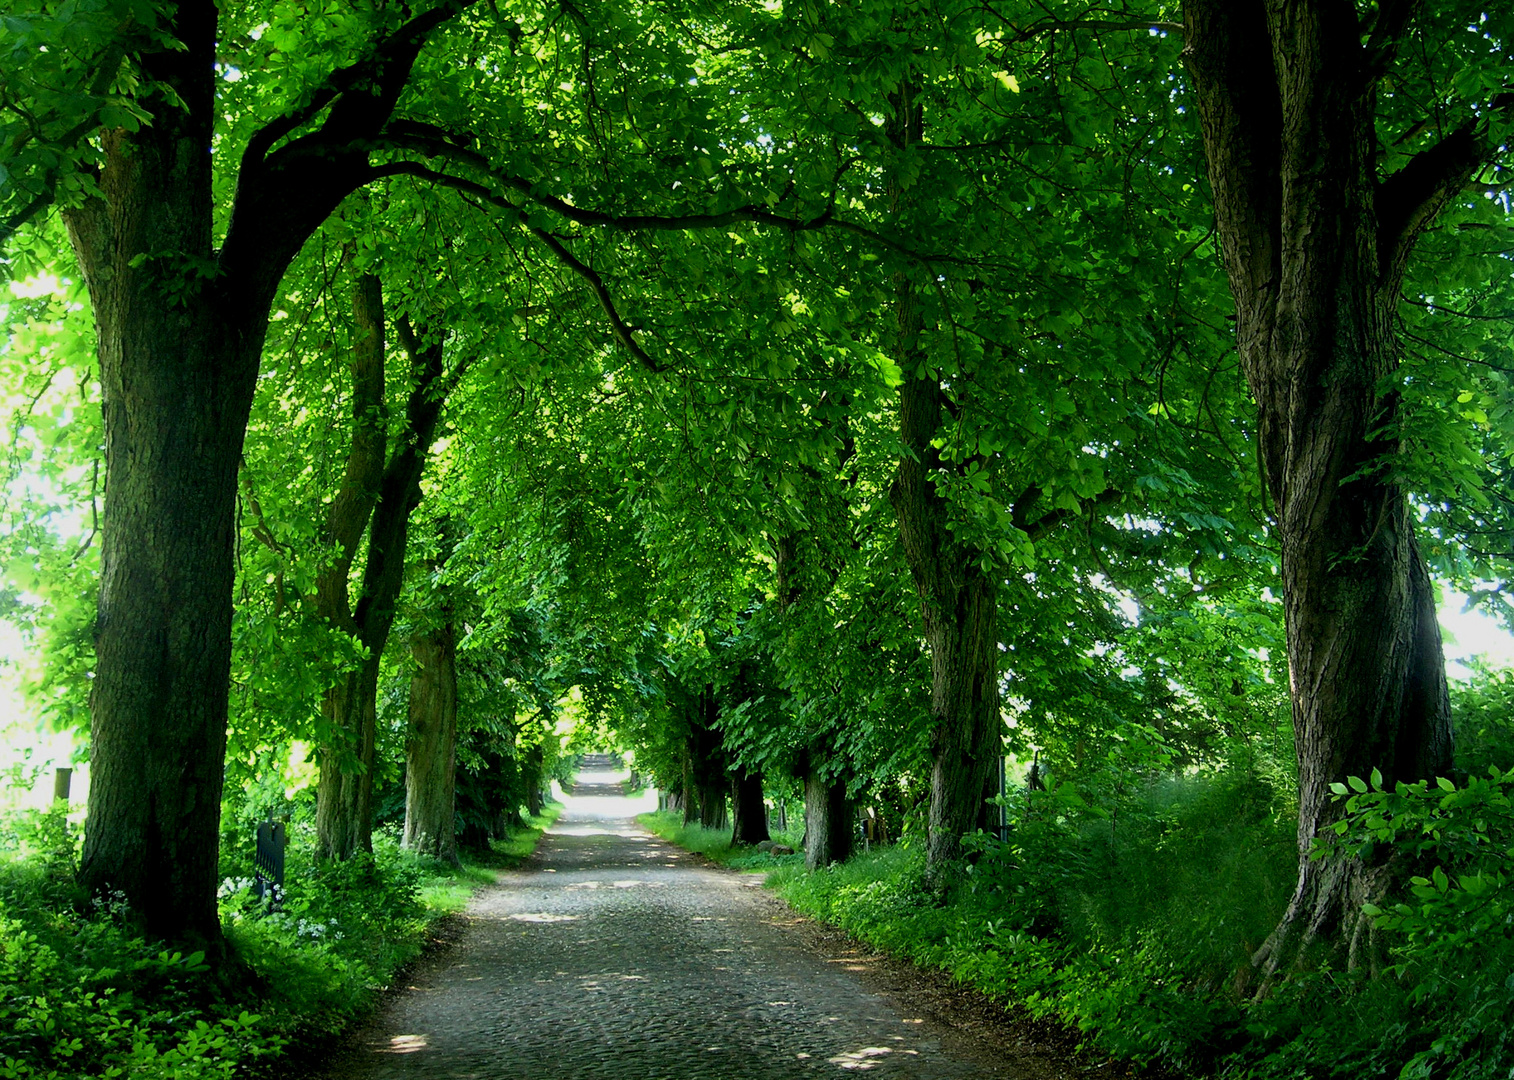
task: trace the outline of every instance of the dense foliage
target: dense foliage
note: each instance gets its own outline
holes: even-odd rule
[[[1509,628],[1514,403],[1507,153],[1511,12],[1478,3],[1210,0],[1150,4],[944,0],[382,3],[313,10],[275,0],[26,0],[0,21],[0,379],[6,414],[0,610],[24,647],[14,666],[37,727],[69,733],[91,783],[82,849],[18,817],[0,960],[38,1010],[97,1008],[77,1049],[29,1011],[0,1053],[14,1075],[44,1075],[87,1046],[102,1070],[175,1055],[215,1075],[302,1024],[335,1026],[410,951],[424,921],[418,875],[505,841],[582,750],[624,750],[684,826],[763,836],[776,798],[798,823],[785,894],[881,945],[947,968],[1126,1057],[1242,1075],[1477,1075],[1506,1068],[1508,795],[1514,691],[1507,672],[1476,662],[1448,690],[1434,606],[1446,586]],[[234,993],[214,998],[189,1044],[168,1035],[201,966],[289,973],[246,1013]],[[289,815],[293,839],[286,911],[261,912],[244,897],[253,829]],[[152,987],[167,1013],[113,1012]]]
[[[0,824],[0,1074],[20,1080],[69,1077],[141,1077],[210,1078],[244,1076],[294,1045],[318,1049],[371,1007],[377,991],[432,940],[437,920],[460,909],[474,885],[494,880],[488,866],[507,865],[527,853],[556,812],[540,817],[461,871],[401,851],[394,833],[381,837],[374,854],[339,864],[314,864],[312,807],[307,799],[293,826],[296,840],[278,899],[255,897],[250,851],[228,836],[219,895],[222,922],[240,960],[235,967],[213,972],[203,952],[186,953],[143,938],[122,896],[85,897],[72,881],[78,838],[62,812],[10,812]]]

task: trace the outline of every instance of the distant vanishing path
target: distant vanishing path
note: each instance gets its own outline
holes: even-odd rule
[[[777,1080],[865,1071],[875,1076],[933,1080],[1007,1075],[975,1053],[972,1060],[950,1056],[930,1022],[899,1012],[858,977],[866,958],[828,958],[805,941],[789,908],[760,888],[760,878],[713,868],[642,831],[630,816],[648,807],[621,796],[620,773],[584,773],[562,816],[527,865],[475,896],[464,940],[386,1004],[357,1044],[334,1065],[331,1080],[414,1078],[439,1080]]]

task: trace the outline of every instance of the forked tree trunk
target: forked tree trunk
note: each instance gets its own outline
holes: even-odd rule
[[[1433,588],[1415,543],[1407,497],[1395,479],[1397,393],[1392,384],[1401,356],[1394,323],[1405,266],[1418,234],[1470,178],[1479,160],[1473,127],[1460,128],[1384,181],[1377,178],[1376,88],[1415,4],[1388,6],[1365,38],[1353,5],[1315,0],[1189,0],[1184,4],[1188,62],[1198,100],[1223,256],[1236,304],[1238,345],[1243,369],[1258,406],[1261,457],[1276,514],[1300,788],[1298,883],[1283,920],[1256,956],[1265,985],[1315,943],[1346,951],[1349,964],[1365,960],[1366,926],[1359,907],[1387,887],[1392,868],[1355,859],[1321,862],[1308,858],[1312,841],[1341,814],[1328,785],[1379,769],[1387,785],[1445,773],[1451,766],[1452,732]]]
[[[351,438],[342,482],[327,511],[325,540],[336,548],[336,557],[316,578],[316,606],[327,623],[369,647],[369,653],[356,670],[344,674],[325,693],[321,706],[326,736],[320,740],[316,824],[321,854],[342,860],[358,850],[371,850],[371,835],[363,823],[372,821],[372,776],[376,738],[376,697],[383,642],[376,651],[350,609],[349,578],[358,546],[371,517],[384,469],[387,440],[387,415],[384,407],[386,346],[385,315],[381,285],[376,275],[360,275],[353,288],[355,343],[351,359]]]
[[[763,790],[763,776],[760,771],[752,772],[742,769],[735,773],[732,784],[733,828],[732,844],[754,845],[771,839]]]
[[[458,863],[455,826],[455,774],[458,707],[455,628],[450,622],[411,638],[412,656],[417,666],[411,681],[409,701],[410,736],[407,743],[406,812],[403,847],[453,863]]]
[[[822,869],[834,863],[843,862],[850,857],[853,840],[852,807],[846,793],[846,784],[842,779],[825,776],[816,769],[808,769],[804,777],[805,832],[804,841],[805,864],[808,870]]]
[[[382,410],[385,318],[378,278],[365,274],[355,288],[355,311],[361,335],[354,359],[353,441],[344,482],[328,513],[328,534],[338,548],[338,558],[318,577],[318,607],[333,626],[353,634],[368,653],[363,665],[326,694],[328,734],[320,753],[321,776],[317,791],[316,827],[320,854],[339,860],[372,848],[372,775],[376,728],[376,696],[380,663],[392,627],[403,580],[410,517],[422,498],[421,478],[449,387],[464,368],[457,364],[450,379],[444,375],[441,342],[419,340],[403,317],[396,324],[412,366],[412,387],[403,421],[385,462],[387,438]],[[360,600],[349,612],[348,580],[354,555],[366,524],[367,544]]]

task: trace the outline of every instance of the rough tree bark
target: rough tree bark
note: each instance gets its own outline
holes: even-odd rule
[[[961,838],[977,826],[995,756],[1001,752],[997,622],[998,580],[980,567],[981,552],[957,541],[949,527],[949,504],[932,479],[946,467],[933,444],[947,400],[938,375],[928,368],[920,346],[922,323],[913,277],[903,271],[895,278],[896,318],[894,354],[905,374],[899,398],[900,433],[903,452],[890,493],[907,562],[920,597],[922,621],[932,663],[932,778],[926,861],[927,878],[938,885],[962,856]],[[923,139],[923,109],[912,86],[904,85],[894,97],[888,133],[896,149],[904,150]],[[909,195],[891,181],[891,195],[896,215]]]
[[[387,462],[375,470],[374,460],[382,460],[387,434],[380,408],[359,411],[383,399],[383,307],[378,279],[365,274],[355,289],[358,324],[366,333],[354,364],[354,434],[347,472],[328,516],[328,537],[338,546],[338,558],[317,577],[317,609],[337,628],[354,635],[365,651],[364,661],[329,690],[324,702],[328,736],[319,753],[321,771],[317,792],[316,821],[318,849],[322,856],[342,860],[359,851],[372,851],[372,772],[376,739],[377,684],[381,660],[393,623],[403,579],[410,516],[423,498],[420,482],[449,387],[463,369],[460,364],[445,373],[440,340],[421,341],[403,316],[395,323],[411,365],[411,392]],[[367,540],[361,590],[355,607],[349,597],[349,569],[366,525]],[[376,336],[378,362],[362,355]],[[359,380],[369,384],[358,393]]]
[[[722,829],[729,825],[727,798],[731,783],[721,735],[716,725],[718,706],[712,687],[706,686],[689,700],[687,717],[688,729],[685,745],[685,824],[696,822],[705,828]]]
[[[211,0],[182,0],[163,9],[164,33],[150,39],[174,43],[137,55],[152,123],[135,132],[111,128],[100,133],[99,195],[63,215],[92,299],[101,367],[106,478],[95,678],[91,692],[92,780],[79,882],[89,893],[119,889],[152,935],[197,940],[218,956],[221,936],[215,901],[231,643],[234,520],[237,474],[271,303],[288,262],[340,200],[369,180],[368,149],[390,114],[427,34],[464,6],[451,3],[409,21],[307,108],[296,108],[255,134],[243,155],[226,238],[218,252],[212,246],[211,144],[215,126],[217,7]],[[298,128],[318,120],[320,126],[288,139]],[[360,81],[363,93],[343,92]]]
[[[540,814],[544,808],[543,790],[545,779],[545,757],[543,748],[539,743],[527,749],[522,766],[522,771],[525,782],[526,805],[528,815],[534,817]]]
[[[754,845],[771,839],[767,818],[762,772],[738,769],[733,776],[731,793],[733,828],[732,844]]]
[[[811,870],[820,869],[851,857],[853,839],[852,805],[847,796],[845,783],[825,776],[815,768],[804,771],[805,828],[804,843],[806,867]]]
[[[1396,394],[1391,378],[1401,359],[1394,323],[1404,271],[1417,238],[1484,160],[1474,125],[1458,128],[1387,179],[1379,179],[1376,93],[1417,3],[1380,4],[1369,27],[1347,0],[1185,0],[1185,57],[1196,92],[1224,263],[1236,304],[1238,350],[1245,376],[1258,405],[1261,461],[1276,514],[1300,786],[1298,883],[1285,916],[1255,958],[1265,985],[1315,943],[1346,950],[1348,963],[1360,963],[1367,939],[1360,904],[1386,887],[1392,868],[1360,860],[1310,861],[1309,845],[1340,813],[1328,785],[1379,768],[1387,784],[1446,773],[1451,766],[1452,732],[1432,584],[1415,543],[1410,507],[1394,477]]]
[[[405,830],[402,843],[404,847],[457,865],[455,791],[456,741],[458,707],[455,626],[449,622],[414,636],[410,644],[417,667],[411,682],[409,701],[410,736],[407,745]]]

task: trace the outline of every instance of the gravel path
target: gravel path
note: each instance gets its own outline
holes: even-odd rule
[[[781,1080],[854,1071],[920,1080],[1024,1075],[1023,1068],[1007,1069],[968,1041],[882,994],[867,976],[869,958],[816,947],[805,922],[760,886],[760,878],[710,866],[639,829],[630,816],[647,808],[620,795],[619,774],[584,772],[561,817],[526,865],[475,896],[462,941],[389,1001],[328,1074],[331,1080],[411,1078],[517,1080]]]

